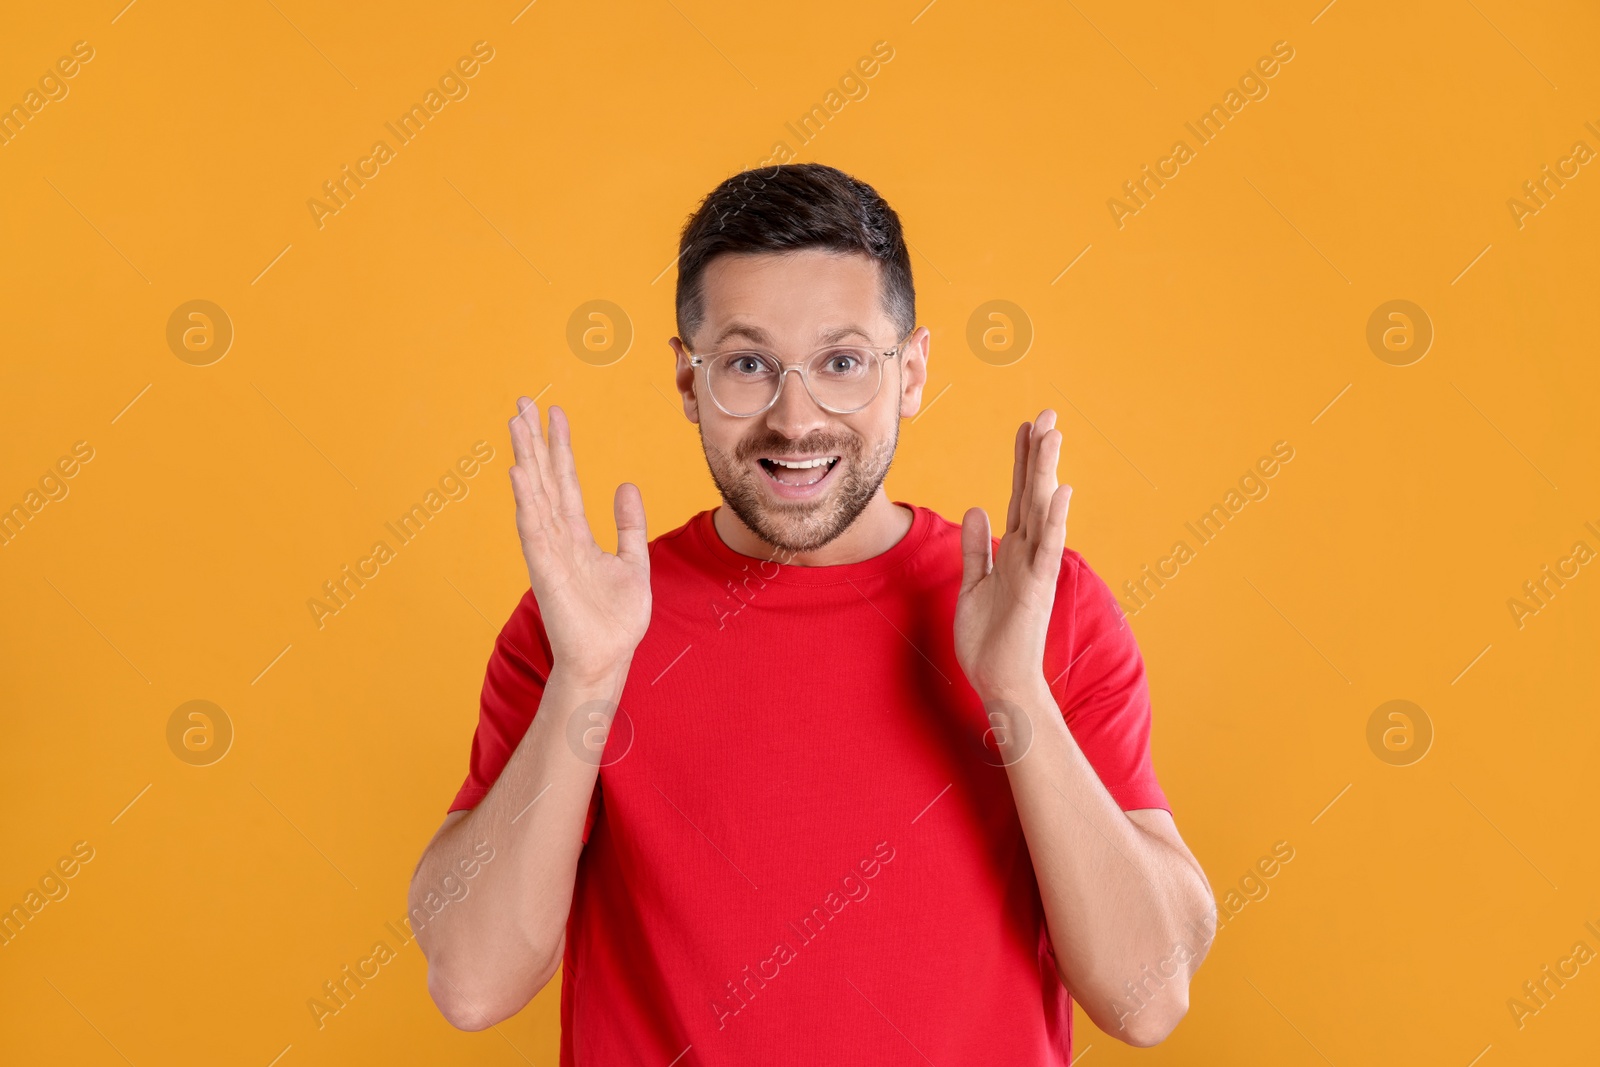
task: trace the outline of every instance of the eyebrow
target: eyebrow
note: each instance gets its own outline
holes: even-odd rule
[[[711,342],[709,350],[715,350],[734,337],[741,337],[750,343],[771,347],[774,343],[770,335],[757,325],[735,321],[723,329]],[[818,338],[819,345],[828,345],[852,336],[858,337],[870,343],[872,339],[864,330],[855,326],[844,326],[822,332]]]

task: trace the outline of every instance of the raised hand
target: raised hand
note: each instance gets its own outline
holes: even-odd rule
[[[639,489],[630,482],[616,489],[614,511],[618,534],[616,555],[604,552],[595,541],[585,515],[566,415],[559,407],[550,406],[548,443],[541,429],[537,406],[524,396],[510,425],[515,462],[509,471],[516,503],[516,523],[531,582],[556,666],[575,679],[604,679],[627,666],[650,621],[651,597],[645,515]]]
[[[1065,542],[1065,524],[1072,487],[1060,485],[1056,474],[1062,436],[1054,427],[1057,413],[1046,408],[1033,423],[1022,423],[1015,438],[1013,483],[1005,530],[992,557],[989,519],[984,509],[972,508],[965,513],[962,526],[963,578],[955,615],[955,647],[958,660],[972,687],[986,700],[1003,698],[1026,691],[1042,677],[1045,639]]]

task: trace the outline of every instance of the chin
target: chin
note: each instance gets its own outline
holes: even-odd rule
[[[849,509],[838,491],[834,490],[814,500],[798,501],[757,499],[752,508],[749,496],[728,504],[746,525],[764,541],[790,553],[807,552],[822,548],[842,535],[859,514],[861,508]]]
[[[708,467],[726,506],[762,541],[792,555],[821,549],[845,533],[868,506],[886,477],[894,451],[894,440],[863,452],[846,444],[824,447],[805,457],[789,454],[780,458],[792,464],[812,464],[805,470],[826,470],[814,480],[794,471],[781,472],[759,455],[740,462],[725,453],[708,447],[705,451]]]

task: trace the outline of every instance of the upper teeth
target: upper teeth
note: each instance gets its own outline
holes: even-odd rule
[[[771,459],[770,462],[791,469],[804,469],[827,465],[837,457],[823,457],[814,459],[793,461],[780,459]]]

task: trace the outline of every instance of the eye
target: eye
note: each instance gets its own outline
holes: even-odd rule
[[[724,361],[724,365],[730,374],[742,376],[755,376],[763,374],[770,369],[766,358],[759,353],[753,352],[737,352],[729,355]]]
[[[858,375],[869,365],[870,354],[860,349],[849,348],[832,350],[820,361],[819,370],[826,375],[834,377],[850,377]]]

